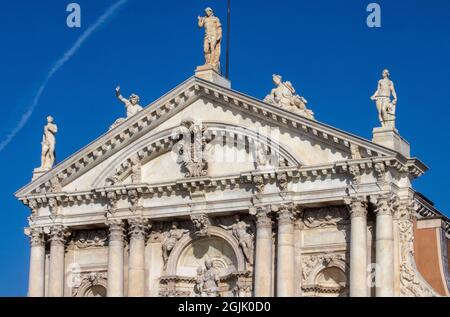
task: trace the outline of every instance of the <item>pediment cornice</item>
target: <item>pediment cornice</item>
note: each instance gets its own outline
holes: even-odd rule
[[[54,182],[63,186],[96,166],[156,127],[169,118],[200,98],[206,98],[229,107],[233,107],[251,116],[255,116],[276,125],[297,130],[333,147],[350,152],[350,146],[356,146],[363,152],[365,156],[373,158],[387,156],[394,156],[404,162],[405,158],[396,152],[354,135],[345,132],[314,120],[311,120],[233,90],[228,89],[195,77],[192,77],[179,86],[149,105],[137,115],[129,119],[114,129],[108,132],[70,157],[48,172],[21,189],[15,194],[20,199],[33,193],[39,195],[39,191],[47,192]],[[422,173],[427,169],[423,166]]]

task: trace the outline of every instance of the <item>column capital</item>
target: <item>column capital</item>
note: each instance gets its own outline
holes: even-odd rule
[[[123,241],[125,236],[125,222],[121,219],[108,219],[106,224],[109,228],[109,241]]]
[[[142,218],[134,218],[128,220],[129,227],[129,231],[128,232],[131,239],[141,240],[145,240],[151,228],[151,225],[148,219]]]
[[[250,210],[250,214],[254,216],[256,219],[256,224],[258,228],[271,228],[272,226],[272,220],[270,216],[271,210],[272,209],[268,206],[262,206],[258,207],[255,207]]]
[[[368,209],[367,210],[368,204],[368,200],[364,197],[359,197],[355,196],[353,197],[349,197],[345,199],[345,202],[348,208],[351,218],[362,217],[367,217]]]
[[[293,224],[294,220],[302,214],[300,207],[292,203],[287,203],[289,204],[284,204],[276,205],[272,206],[272,211],[278,215],[278,220],[279,224]]]
[[[25,234],[30,240],[31,247],[36,247],[45,246],[45,238],[44,229],[42,228],[26,228],[24,231]]]
[[[371,197],[371,200],[375,207],[375,214],[378,216],[386,215],[393,216],[396,212],[398,209],[400,205],[400,200],[398,196],[398,195],[391,193],[389,194],[385,194],[374,196]]]
[[[45,229],[47,232],[49,236],[49,241],[53,244],[60,244],[64,245],[67,241],[67,239],[71,236],[71,232],[70,229],[62,225],[58,225]]]

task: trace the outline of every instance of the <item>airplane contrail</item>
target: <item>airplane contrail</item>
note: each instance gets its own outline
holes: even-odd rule
[[[32,101],[31,105],[23,115],[15,127],[11,131],[5,139],[0,142],[0,153],[5,148],[22,129],[25,126],[39,102],[42,95],[45,90],[48,83],[58,70],[63,67],[65,63],[69,61],[71,57],[75,54],[86,40],[101,26],[108,21],[108,20],[119,8],[125,4],[129,0],[119,0],[105,11],[97,20],[94,24],[93,24],[78,38],[74,44],[53,66],[48,73],[45,79],[40,86]]]

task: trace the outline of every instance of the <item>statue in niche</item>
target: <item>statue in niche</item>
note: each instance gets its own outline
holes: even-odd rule
[[[220,296],[219,292],[219,288],[220,278],[219,270],[214,267],[212,260],[208,259],[205,262],[205,270],[202,266],[198,268],[197,273],[196,284],[194,288],[197,297],[218,297]]]
[[[41,165],[40,170],[49,170],[54,166],[55,162],[56,134],[58,132],[58,128],[54,121],[53,116],[47,116],[47,124],[44,128],[44,131],[42,145]]]
[[[282,82],[282,76],[278,75],[273,75],[273,81],[276,87],[272,90],[270,94],[265,97],[264,102],[277,106],[285,110],[296,113],[302,116],[306,117],[310,119],[314,119],[314,114],[311,110],[307,109],[307,105],[308,101],[303,97],[296,94],[295,88],[293,86],[290,81]]]
[[[189,230],[183,229],[179,229],[178,226],[178,222],[173,222],[172,225],[171,230],[170,230],[164,234],[162,245],[164,263],[166,268],[170,253],[171,253],[175,246],[182,237],[189,232]]]
[[[204,17],[198,17],[198,23],[199,27],[205,29],[204,46],[205,65],[211,65],[216,71],[220,72],[220,64],[221,48],[222,34],[223,32],[221,23],[219,19],[215,16],[213,11],[210,7],[205,10],[206,16]]]
[[[119,85],[116,89],[116,95],[119,101],[123,103],[124,104],[126,108],[127,118],[121,118],[117,120],[116,121],[111,127],[111,129],[112,129],[124,122],[138,113],[144,109],[139,105],[140,99],[139,95],[133,94],[129,97],[129,99],[124,98],[121,94],[121,89]]]
[[[233,236],[237,239],[247,261],[253,266],[254,242],[254,236],[247,231],[248,228],[251,228],[251,225],[247,224],[245,221],[241,221],[240,216],[236,215],[234,218],[235,222],[230,226],[220,225],[223,229],[232,231]]]
[[[381,123],[382,127],[395,129],[396,120],[397,94],[393,82],[390,78],[390,74],[389,70],[385,69],[382,74],[382,79],[378,83],[378,88],[374,95],[370,98],[377,103],[376,105],[378,112],[379,119]]]

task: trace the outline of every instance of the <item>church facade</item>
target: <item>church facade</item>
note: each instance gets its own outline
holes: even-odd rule
[[[386,73],[374,98],[380,108],[380,118],[392,118],[390,122],[374,130],[373,140],[367,140],[316,121],[306,99],[296,94],[293,85],[274,75],[275,89],[262,101],[233,90],[229,81],[221,76],[216,65],[207,65],[198,68],[194,76],[143,109],[138,105],[139,99],[135,94],[128,100],[117,94],[131,114],[125,119],[119,119],[107,133],[55,167],[36,170],[33,181],[16,193],[17,198],[30,208],[29,227],[25,230],[31,241],[29,296],[38,297],[316,297],[400,297],[449,296],[450,221],[412,186],[413,181],[428,170],[420,160],[410,156],[410,146],[395,129],[396,94],[393,100],[379,92],[386,88],[394,91]]]

